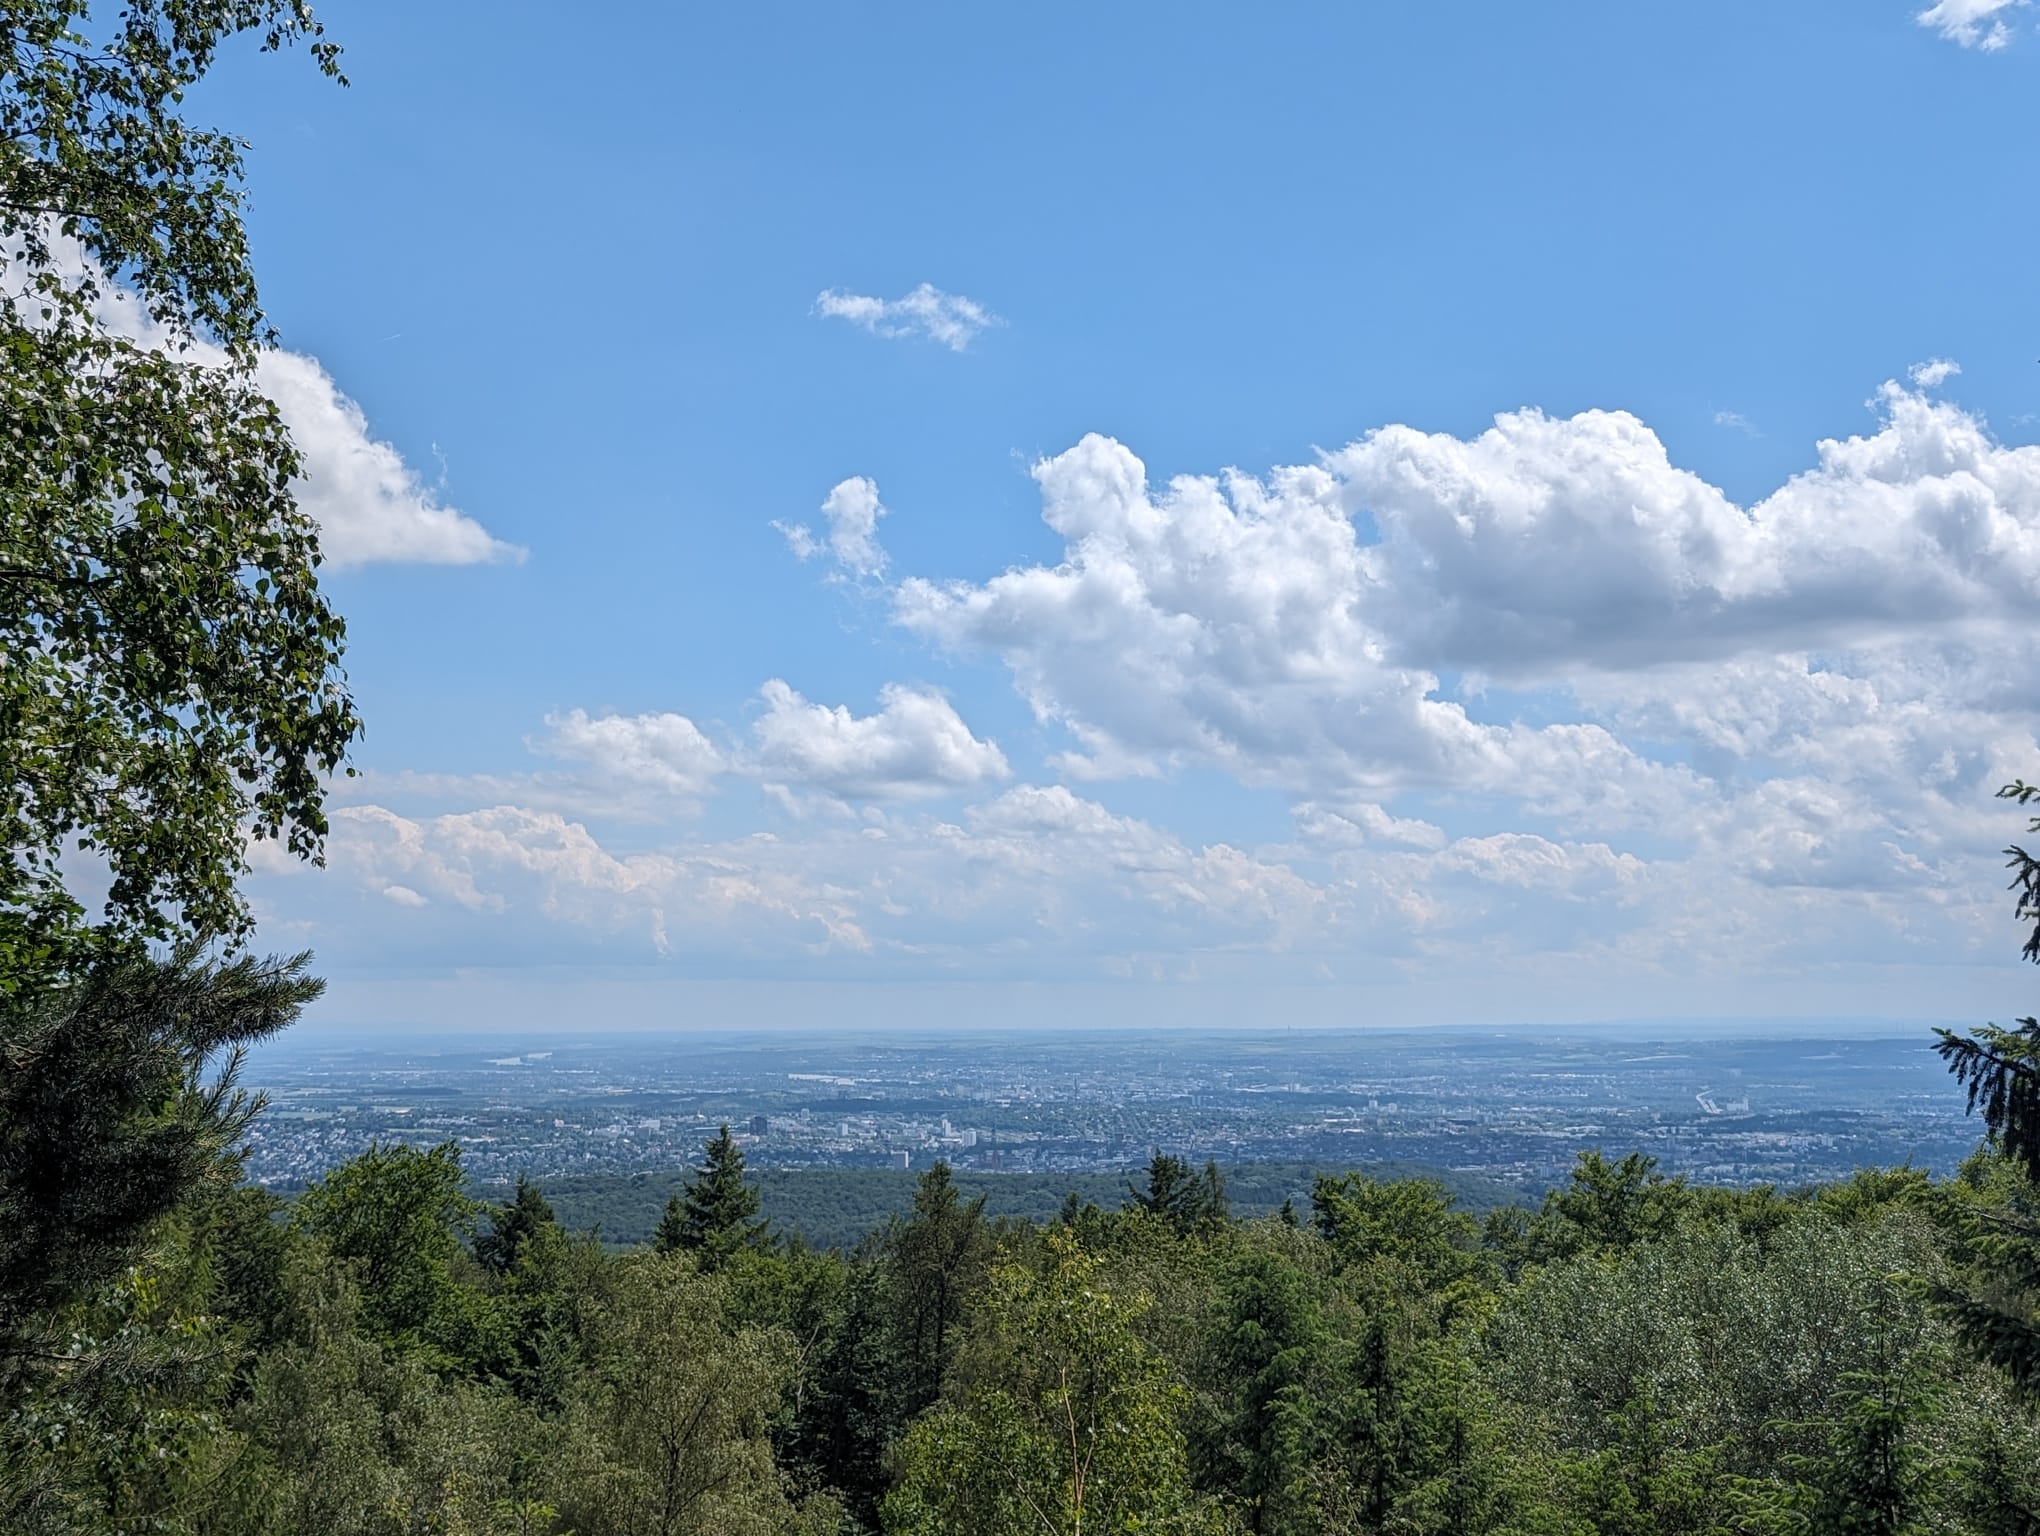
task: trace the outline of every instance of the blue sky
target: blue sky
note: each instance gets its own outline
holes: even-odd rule
[[[2031,612],[2040,592],[2040,215],[2032,195],[2040,9],[1977,0],[1689,6],[623,7],[584,33],[538,5],[329,8],[353,86],[325,88],[302,60],[230,59],[194,107],[250,139],[251,226],[266,299],[288,350],[269,370],[307,452],[367,728],[323,872],[262,866],[255,887],[266,943],[314,946],[334,985],[325,1023],[1409,1022],[1715,1015],[2001,1016],[2021,1002],[1996,851],[2018,827],[1989,790],[2040,765]]]

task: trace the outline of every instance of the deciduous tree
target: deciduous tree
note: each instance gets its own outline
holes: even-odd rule
[[[1084,1531],[1178,1533],[1224,1530],[1223,1516],[1191,1491],[1183,1439],[1177,1423],[1181,1393],[1134,1331],[1142,1299],[1115,1295],[1104,1283],[1100,1262],[1063,1233],[1050,1234],[1041,1271],[1011,1265],[995,1273],[980,1325],[974,1330],[960,1403],[925,1416],[909,1434],[902,1456],[900,1483],[884,1505],[886,1531],[929,1536],[967,1530],[979,1536],[1081,1536]]]
[[[228,42],[250,33],[265,50],[302,42],[329,76],[338,59],[303,0],[129,0],[119,9],[82,0],[0,0],[0,843],[0,1333],[23,1326],[23,1312],[118,1263],[155,1216],[216,1167],[247,1106],[230,1089],[234,1050],[284,1024],[317,992],[299,960],[211,967],[192,946],[151,960],[143,940],[239,942],[250,925],[240,886],[252,837],[316,861],[325,831],[323,789],[359,728],[340,663],[345,630],[318,587],[318,531],[292,494],[300,460],[254,369],[268,337],[241,222],[241,141],[188,121],[188,97]],[[81,891],[104,888],[96,914]]]
[[[0,476],[0,906],[0,991],[14,991],[72,960],[88,924],[66,866],[79,850],[104,866],[110,880],[98,936],[240,935],[248,914],[238,887],[250,834],[316,860],[324,832],[323,785],[359,728],[340,668],[344,628],[318,588],[318,531],[292,494],[300,462],[274,406],[255,385],[254,361],[267,338],[241,220],[241,142],[186,121],[184,103],[225,42],[252,31],[268,49],[307,40],[321,69],[337,74],[337,55],[302,0],[129,0],[117,15],[82,0],[5,0],[0,5]],[[150,335],[108,323],[116,283],[133,292]]]

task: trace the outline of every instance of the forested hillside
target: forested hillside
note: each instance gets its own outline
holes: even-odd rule
[[[197,1194],[157,1229],[139,1262],[68,1309],[37,1363],[16,1360],[6,1429],[7,1507],[32,1528],[234,1532],[675,1532],[1404,1531],[2031,1530],[2040,1509],[2040,1420],[2010,1375],[1967,1350],[1947,1298],[2011,1299],[1994,1259],[2035,1208],[2035,1186],[2002,1152],[1983,1150],[1948,1184],[1893,1170],[1797,1195],[1693,1188],[1658,1177],[1645,1159],[1589,1157],[1537,1210],[1503,1206],[1478,1221],[1426,1182],[1320,1177],[1303,1206],[1247,1220],[1227,1211],[1223,1183],[1163,1155],[1120,1207],[1073,1200],[1049,1222],[993,1218],[939,1166],[918,1178],[911,1208],[851,1255],[817,1252],[766,1227],[734,1146],[722,1142],[673,1202],[656,1246],[615,1253],[566,1229],[535,1186],[482,1209],[465,1198],[456,1150],[372,1149],[287,1205],[247,1186]]]
[[[918,1176],[904,1170],[767,1168],[753,1170],[763,1213],[777,1232],[818,1248],[855,1247],[862,1238],[911,1210]],[[689,1175],[686,1170],[546,1179],[543,1190],[562,1225],[574,1232],[592,1231],[607,1245],[628,1246],[651,1241],[665,1200]],[[1056,1216],[1068,1194],[1110,1209],[1120,1204],[1128,1189],[1128,1177],[1114,1173],[988,1174],[957,1171],[954,1182],[965,1199],[985,1197],[984,1214],[992,1220],[1009,1217],[1042,1223]],[[1308,1164],[1266,1162],[1223,1167],[1232,1213],[1250,1217],[1275,1213],[1285,1202],[1305,1206],[1318,1169]],[[1523,1191],[1484,1175],[1407,1164],[1366,1164],[1358,1170],[1376,1179],[1425,1178],[1451,1191],[1459,1208],[1477,1214],[1523,1199]],[[507,1192],[484,1189],[485,1200]]]

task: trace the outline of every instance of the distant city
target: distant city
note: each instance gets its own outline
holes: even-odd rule
[[[1105,1033],[942,1038],[566,1036],[541,1044],[458,1039],[353,1045],[287,1038],[263,1052],[247,1075],[271,1100],[250,1135],[249,1177],[280,1190],[302,1185],[373,1142],[457,1143],[476,1182],[676,1169],[697,1157],[703,1139],[728,1122],[754,1167],[925,1168],[939,1159],[978,1173],[1100,1172],[1135,1168],[1158,1148],[1197,1160],[1303,1163],[1328,1168],[1399,1161],[1486,1175],[1536,1190],[1563,1178],[1580,1150],[1645,1151],[1668,1170],[1705,1182],[1794,1186],[1872,1165],[1912,1164],[1946,1174],[1981,1136],[1923,1030],[1871,1038],[1789,1034],[1652,1041],[1588,1031],[1444,1029],[1420,1032]]]

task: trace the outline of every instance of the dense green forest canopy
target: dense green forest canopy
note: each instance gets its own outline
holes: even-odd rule
[[[760,1211],[774,1231],[817,1248],[853,1248],[868,1234],[910,1211],[918,1174],[890,1169],[763,1167],[748,1173],[760,1197]],[[561,1224],[573,1232],[593,1232],[607,1246],[650,1244],[668,1199],[688,1178],[688,1170],[555,1177],[544,1180],[544,1193]],[[985,1196],[987,1217],[1046,1222],[1057,1215],[1069,1194],[1110,1210],[1124,1200],[1130,1176],[1118,1173],[978,1173],[958,1169],[953,1178],[966,1197]],[[1260,1162],[1223,1167],[1232,1213],[1246,1217],[1272,1215],[1287,1201],[1306,1206],[1315,1176],[1324,1170],[1303,1162]],[[1452,1192],[1459,1207],[1477,1215],[1523,1199],[1523,1191],[1507,1182],[1478,1174],[1407,1163],[1361,1164],[1359,1171],[1386,1182],[1409,1177],[1433,1180]],[[476,1193],[491,1203],[510,1193],[506,1188],[481,1188]]]
[[[114,1393],[80,1390],[60,1372],[16,1382],[4,1443],[10,1528],[203,1532],[1025,1532],[1095,1530],[1274,1532],[2030,1531],[2040,1514],[2040,1417],[2019,1373],[1975,1346],[1957,1301],[2031,1328],[2034,1272],[2005,1269],[2004,1235],[2030,1231],[2040,1189],[1993,1143],[1944,1183],[1901,1168],[1799,1192],[1697,1187],[1659,1175],[1647,1157],[1590,1155],[1540,1203],[1469,1212],[1432,1180],[1325,1175],[1274,1213],[1243,1217],[1207,1173],[1162,1154],[1110,1203],[1070,1194],[1046,1220],[1003,1216],[941,1164],[912,1179],[910,1202],[850,1248],[825,1252],[776,1231],[716,1185],[743,1161],[712,1146],[675,1201],[702,1216],[671,1242],[617,1249],[571,1230],[537,1184],[479,1203],[467,1194],[457,1148],[374,1147],[289,1201],[246,1186],[194,1196],[157,1228],[142,1262],[65,1313],[69,1356],[90,1371],[100,1350],[135,1349],[149,1364]]]

